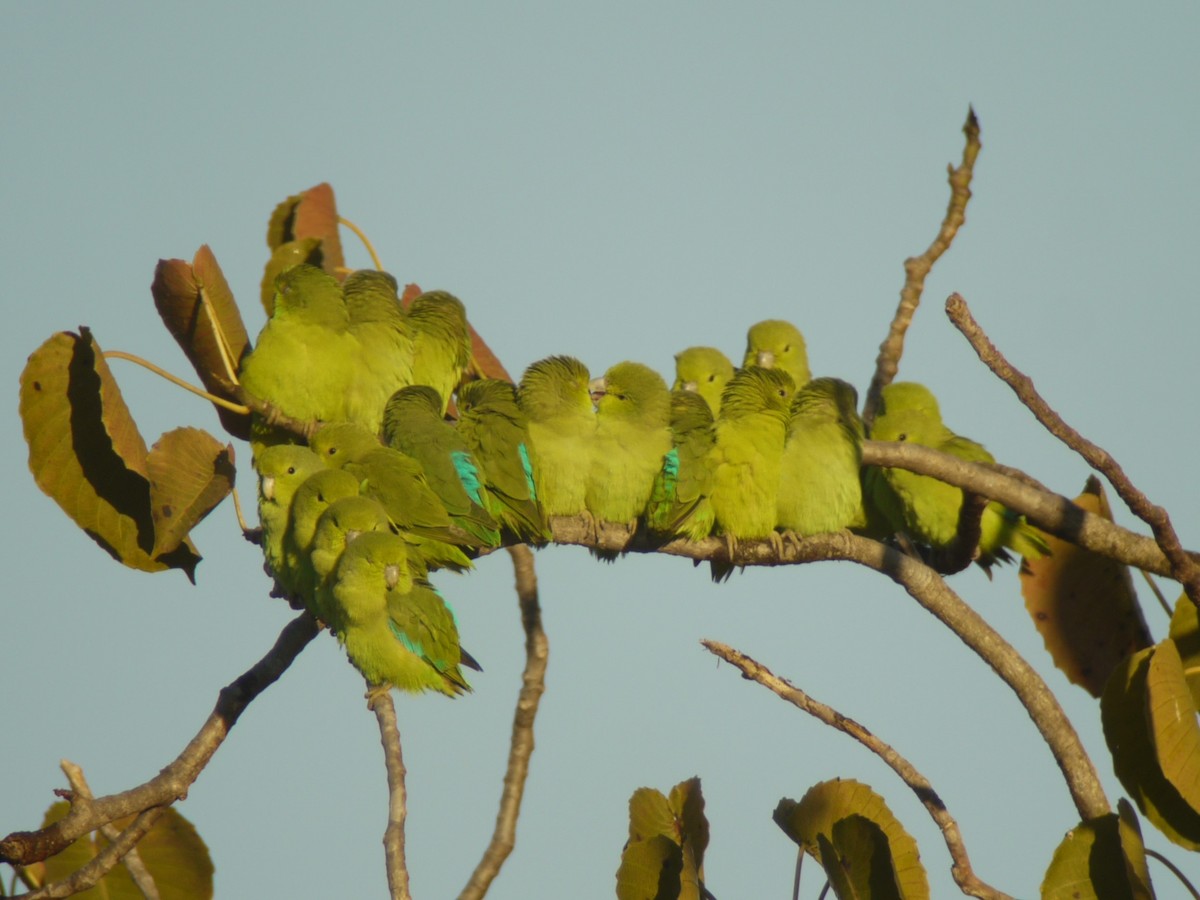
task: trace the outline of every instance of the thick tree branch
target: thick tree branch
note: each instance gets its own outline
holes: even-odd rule
[[[0,841],[0,861],[16,865],[28,865],[60,852],[80,837],[116,819],[161,807],[186,797],[189,788],[210,760],[242,713],[261,692],[274,683],[318,632],[319,627],[311,615],[304,614],[291,621],[282,631],[273,648],[259,662],[220,692],[214,709],[201,729],[179,756],[156,776],[138,787],[94,800],[73,797],[71,809],[64,818],[38,831],[12,833]]]
[[[1200,607],[1200,567],[1183,549],[1165,508],[1151,503],[1145,495],[1134,486],[1122,468],[1111,455],[1069,426],[1044,400],[1036,390],[1031,379],[1013,367],[988,338],[971,314],[966,301],[956,292],[946,300],[946,312],[952,323],[962,332],[985,365],[1014,391],[1019,399],[1048,431],[1084,458],[1088,464],[1105,476],[1131,511],[1151,527],[1158,545],[1170,564],[1172,577],[1179,581],[1193,603]]]
[[[405,850],[406,794],[405,778],[406,772],[403,761],[395,707],[389,690],[372,694],[371,705],[375,713],[380,730],[389,790],[389,813],[383,841],[390,896],[395,900],[411,900]],[[373,687],[368,681],[367,685],[369,690]]]
[[[542,627],[536,575],[532,553],[526,545],[516,545],[508,548],[514,567],[517,593],[526,640],[526,664],[513,721],[510,755],[494,832],[489,845],[466,886],[459,896],[459,900],[478,900],[485,896],[492,882],[515,846],[515,831],[534,745],[533,725],[544,690],[544,682],[549,650],[547,637]]]
[[[989,900],[1013,900],[1010,896],[990,886],[975,875],[957,823],[931,784],[908,760],[862,725],[814,699],[752,658],[725,644],[710,640],[702,640],[701,644],[710,652],[738,668],[746,679],[755,681],[808,714],[857,740],[886,763],[916,795],[942,833],[952,860],[952,877],[966,895]]]
[[[866,396],[863,414],[864,421],[869,425],[875,413],[881,389],[895,378],[903,350],[905,336],[920,301],[926,279],[934,264],[949,247],[965,220],[965,210],[971,195],[970,187],[974,165],[981,148],[979,124],[972,107],[963,128],[966,139],[962,159],[958,168],[948,167],[951,196],[943,222],[933,242],[922,255],[905,260],[906,279],[900,295],[900,301],[888,334],[881,346],[876,363],[876,370]]]

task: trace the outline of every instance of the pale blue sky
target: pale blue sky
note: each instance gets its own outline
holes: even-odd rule
[[[1088,474],[1083,462],[1042,432],[974,356],[940,311],[949,292],[960,291],[991,336],[1071,423],[1112,452],[1151,498],[1167,505],[1186,545],[1200,547],[1200,494],[1195,476],[1200,178],[1197,169],[1200,12],[1189,2],[1121,12],[1085,5],[921,3],[886,9],[839,4],[359,5],[271,4],[7,4],[0,39],[0,250],[5,264],[3,380],[9,387],[3,556],[10,578],[0,631],[1,833],[34,826],[61,781],[59,758],[81,763],[99,794],[139,784],[177,754],[208,714],[218,690],[263,654],[292,613],[268,593],[259,558],[223,505],[194,535],[204,557],[194,588],[178,572],[149,576],[116,566],[33,485],[16,410],[17,378],[26,356],[54,331],[89,324],[103,347],[138,352],[181,372],[188,366],[155,315],[148,288],[156,261],[211,244],[256,333],[266,217],[284,196],[326,180],[400,280],[455,292],[511,372],[553,352],[579,355],[596,371],[630,357],[668,372],[677,349],[709,342],[736,356],[752,321],[786,316],[807,333],[813,370],[866,386],[903,279],[902,260],[928,246],[945,209],[945,164],[959,159],[968,103],[979,112],[984,144],[965,230],[930,278],[900,372],[938,392],[948,424],[1062,492],[1076,494]],[[1034,896],[1054,847],[1077,817],[1055,765],[1020,706],[983,664],[887,580],[844,564],[750,571],[719,587],[683,559],[640,557],[601,566],[577,548],[547,548],[537,558],[551,660],[517,849],[490,895],[495,898],[612,897],[631,791],[701,775],[712,832],[707,883],[718,898],[787,896],[795,853],[769,816],[778,800],[838,775],[871,783],[918,840],[936,897],[954,895],[944,845],[921,806],[876,758],[718,664],[698,646],[702,637],[731,643],[890,741],[930,778],[959,822],[979,875],[1016,896]],[[362,681],[324,636],[249,710],[181,807],[213,850],[218,896],[382,896],[385,783],[375,723],[362,704]],[[486,667],[468,699],[398,698],[410,797],[408,848],[415,897],[453,897],[465,882],[492,829],[523,655],[510,566],[499,554],[468,577],[439,580],[459,611],[464,641]],[[1118,798],[1093,701],[1049,665],[1010,568],[991,582],[973,570],[951,584],[1047,675]],[[178,424],[220,429],[210,408],[125,365],[115,371],[148,442]],[[1197,862],[1149,832],[1147,840],[1200,878]],[[1151,867],[1162,897],[1177,895],[1163,869]],[[1147,603],[1152,632],[1165,635],[1166,617]],[[368,260],[348,235],[351,265]],[[820,890],[812,867],[802,896]]]

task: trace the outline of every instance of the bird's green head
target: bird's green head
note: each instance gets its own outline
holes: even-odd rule
[[[326,466],[339,468],[350,462],[360,461],[367,453],[380,449],[382,445],[377,436],[360,423],[329,423],[315,433],[310,442],[310,447],[321,459]]]
[[[590,377],[587,367],[578,359],[568,356],[552,356],[531,364],[522,375],[518,390],[518,397],[521,408],[532,421],[540,421],[566,414],[590,415],[594,411],[589,388]]]
[[[726,420],[759,413],[767,413],[782,419],[787,418],[796,387],[790,375],[780,369],[769,369],[753,365],[741,369],[728,383],[722,395],[720,417]]]
[[[750,327],[747,336],[747,347],[743,362],[743,367],[756,366],[767,368],[781,368],[791,371],[797,368],[807,368],[807,355],[804,337],[797,327],[784,320],[764,320]]]
[[[599,415],[634,419],[651,425],[668,423],[670,411],[670,395],[664,379],[657,372],[641,363],[626,361],[610,367],[602,378],[592,381],[589,387]]]

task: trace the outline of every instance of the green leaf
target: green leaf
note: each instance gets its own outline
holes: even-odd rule
[[[1119,814],[1110,814],[1083,822],[1068,832],[1056,850],[1042,883],[1041,894],[1043,900],[1153,900],[1153,893],[1137,820],[1129,804],[1123,800],[1119,804]]]
[[[659,890],[669,883],[673,892],[666,896],[683,900],[700,900],[703,880],[702,863],[709,836],[699,778],[695,777],[675,786],[669,798],[654,788],[638,788],[631,796],[629,803],[630,816],[629,837],[622,855],[621,869],[618,873],[618,893],[620,897],[621,872],[630,866],[627,881],[632,891]],[[668,857],[663,857],[661,851],[643,846],[650,844],[657,846],[661,840],[668,840],[677,850]],[[649,874],[644,873],[645,867],[655,865],[668,868]]]
[[[704,812],[704,801],[699,777],[694,777],[677,785],[672,789],[669,800],[671,810],[677,821],[683,844],[691,849],[695,862],[695,867],[702,877],[703,858],[709,841],[709,828]]]
[[[1160,759],[1160,748],[1165,750],[1173,778],[1190,790],[1193,782],[1195,749],[1192,745],[1195,712],[1188,691],[1182,681],[1182,669],[1173,642],[1169,640],[1134,654],[1113,672],[1101,698],[1102,725],[1117,776],[1142,813],[1173,842],[1192,850],[1200,850],[1200,815],[1166,774]],[[1194,721],[1189,724],[1181,709],[1172,709],[1184,695]],[[1151,688],[1151,663],[1165,647],[1168,655],[1155,666]]]
[[[189,821],[173,808],[168,808],[137,846],[139,856],[154,880],[162,900],[204,900],[213,896],[212,878],[214,869],[205,844]],[[58,881],[69,876],[105,849],[109,843],[98,831],[76,841],[67,849],[46,861],[46,882]],[[137,889],[123,864],[118,864],[92,889],[72,896],[86,900],[144,900],[142,893]],[[52,805],[45,816],[44,826],[63,818],[69,805],[61,801]],[[133,816],[114,822],[119,831],[131,823]]]
[[[1160,644],[1150,660],[1147,676],[1151,725],[1160,765],[1166,778],[1192,810],[1200,813],[1200,725],[1177,648],[1173,641],[1167,640]]]
[[[1195,704],[1200,708],[1200,613],[1184,591],[1176,603],[1169,627],[1169,636],[1175,643],[1183,664],[1185,676]]]
[[[617,885],[616,892],[618,900],[675,900],[680,897],[680,873],[682,865],[682,852],[680,846],[665,835],[655,835],[645,840],[631,840],[625,847],[616,877]]]
[[[1021,588],[1026,606],[1054,663],[1073,682],[1099,698],[1110,673],[1128,655],[1153,643],[1141,610],[1128,567],[1050,535],[1043,535],[1052,553],[1039,559],[1025,559],[1020,570]],[[1075,505],[1111,521],[1112,514],[1101,484],[1094,476],[1089,478],[1083,493],[1075,499]]]
[[[197,252],[191,264],[179,259],[159,260],[151,290],[159,315],[186,355],[209,393],[230,400],[235,400],[229,387],[236,383],[236,374],[242,357],[249,347],[249,339],[234,297],[210,248],[204,244]],[[241,439],[249,439],[250,416],[238,414],[218,406],[217,411],[223,425],[230,434]],[[213,325],[214,317],[224,339],[222,344]],[[205,309],[205,298],[212,313]]]
[[[81,328],[79,334],[63,331],[51,337],[30,356],[21,375],[19,408],[29,452],[29,466],[37,484],[94,540],[115,559],[132,568],[151,572],[180,567],[194,582],[194,570],[201,557],[187,538],[169,547],[156,540],[147,463],[148,452],[111,373],[88,328]]]
[[[929,890],[926,873],[921,863],[916,843],[891,812],[882,798],[867,786],[856,781],[838,779],[815,784],[798,803],[787,798],[780,799],[772,818],[788,836],[827,868],[822,860],[820,835],[831,845],[836,845],[834,827],[839,821],[854,816],[865,818],[879,827],[886,839],[888,852],[900,896],[906,900],[928,900]]]
[[[668,798],[656,789],[644,787],[635,790],[629,801],[629,837],[631,841],[646,840],[659,835],[665,836],[677,844],[681,843]]]
[[[892,864],[887,837],[877,824],[861,816],[853,815],[838,820],[833,826],[831,838],[821,833],[817,837],[823,867],[836,896],[842,900],[901,900],[902,896]]]
[[[234,484],[236,474],[233,445],[223,446],[204,430],[193,428],[179,428],[163,435],[148,454],[147,466],[150,483],[150,500],[155,532],[155,555],[179,545],[196,525],[229,494]]]

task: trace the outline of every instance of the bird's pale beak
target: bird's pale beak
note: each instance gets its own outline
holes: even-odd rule
[[[764,350],[758,352],[756,359],[757,365],[764,368],[772,368],[775,361],[775,355],[773,352]]]
[[[603,377],[592,379],[589,383],[589,391],[593,403],[597,403],[602,396],[606,393],[606,383]]]
[[[688,381],[681,383],[682,390],[692,392],[698,392],[698,382],[694,381]]]
[[[399,582],[400,572],[400,568],[398,564],[391,564],[386,566],[384,570],[385,578],[385,582],[388,589],[394,589]]]
[[[275,478],[272,476],[263,476],[260,481],[260,491],[263,498],[269,501],[274,500],[274,490]]]

